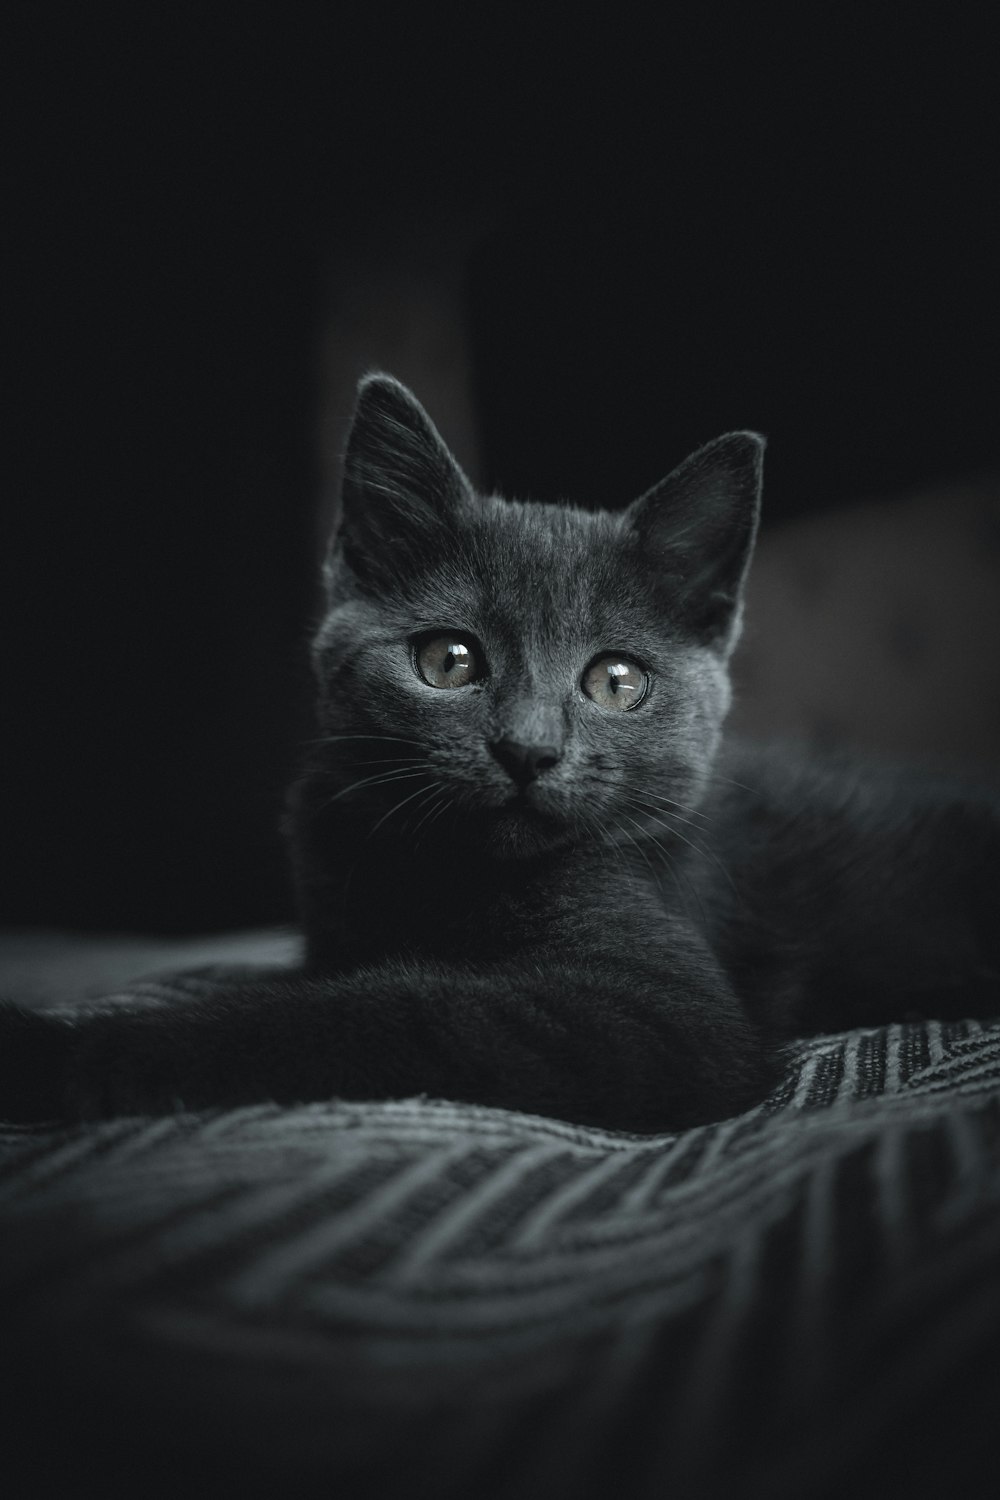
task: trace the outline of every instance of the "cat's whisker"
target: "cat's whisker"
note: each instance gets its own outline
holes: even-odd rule
[[[707,853],[703,846],[695,841],[695,834],[686,837],[675,825],[675,820],[691,827],[688,821],[669,809],[650,804],[645,795],[625,794],[621,799],[628,804],[642,811],[650,819],[679,840],[701,853]],[[696,828],[697,833],[706,833],[704,829]]]
[[[425,774],[421,770],[409,769],[383,772],[371,777],[363,778],[342,789],[322,804],[326,808],[350,793],[365,788],[379,786],[410,778],[421,777]]]
[[[439,816],[453,805],[453,799],[448,788],[443,788],[443,795],[431,815],[429,820],[428,827],[432,826]]]
[[[637,839],[619,824],[617,825],[638,851],[646,863],[652,874],[656,877],[656,871],[645,850]],[[622,814],[632,825],[642,831],[641,826],[626,814]]]
[[[660,802],[657,809],[661,814],[687,826],[702,834],[707,834],[710,830],[710,825],[707,817],[703,823],[696,822],[693,818],[686,816],[682,812],[674,811],[676,804],[666,807]],[[657,803],[658,801],[653,794],[643,791],[641,795],[648,806],[650,802]]]
[[[415,756],[399,757],[392,757],[366,758],[362,760],[350,762],[350,764],[362,766],[396,764],[414,764],[421,765],[426,764],[426,756]]]
[[[650,802],[646,793],[621,793],[620,799],[631,806],[641,809],[647,816],[671,833],[682,839],[681,833],[674,825],[674,820],[686,823],[687,821],[669,809],[654,804]],[[668,823],[664,819],[673,820]],[[706,832],[699,828],[698,832]]]
[[[678,889],[678,894],[683,905],[685,898],[680,885],[680,878],[675,864],[670,855],[657,838],[646,830],[627,814],[623,814],[654,846],[663,858]],[[698,906],[703,925],[705,921],[705,912],[696,886],[685,875],[685,881]],[[675,835],[691,848],[696,847],[675,830],[662,823],[660,825]],[[653,817],[648,811],[630,799],[630,805],[635,805],[648,816]],[[654,817],[652,821],[660,821]]]
[[[677,888],[678,898],[683,908],[685,904],[685,896],[676,870],[673,862],[661,846],[656,845],[666,865]],[[619,829],[639,851],[653,875],[654,880],[658,880],[656,869],[652,864],[639,841],[624,828],[616,818],[616,825]]]
[[[303,745],[319,745],[351,740],[381,741],[420,746],[421,742],[413,739],[381,734],[366,735],[360,734],[350,734],[348,735],[328,735],[304,741]]]
[[[430,789],[429,803],[422,812],[418,820],[411,830],[411,835],[419,846],[418,835],[421,829],[427,829],[440,800],[447,795],[445,790],[440,782],[435,782]]]
[[[631,867],[622,850],[621,846],[617,841],[609,840],[609,846],[618,852],[623,867],[629,878],[634,880],[634,875]],[[633,843],[635,842],[628,833],[620,824],[617,819],[612,816],[611,821],[616,832]]]
[[[677,838],[695,852],[714,860],[734,890],[739,895],[728,870],[713,849],[704,843],[700,843],[697,834],[706,834],[709,829],[697,828],[695,833],[685,835],[671,823],[663,823],[663,817],[678,817],[678,813],[674,813],[665,807],[652,808],[644,807],[646,816],[650,817],[663,828],[667,828]],[[642,807],[646,792],[641,796],[633,796],[630,800],[635,807]],[[687,819],[681,818],[681,822],[687,823]]]
[[[435,818],[440,815],[441,812],[454,805],[454,798],[449,794],[444,799],[434,816]]]
[[[755,796],[759,795],[759,789],[750,786],[743,782],[731,777],[726,776],[717,771],[713,770],[710,774],[711,780],[720,781],[735,786],[750,793]]]
[[[356,760],[323,766],[317,766],[312,768],[311,774],[329,777],[334,777],[342,774],[346,766],[354,769],[375,766],[396,765],[409,767],[424,768],[427,764],[426,757],[422,756],[412,757],[391,757],[385,758]]]
[[[418,797],[426,793],[429,788],[425,786],[418,789],[397,803],[381,816],[368,832],[367,838],[371,838],[388,819]]]
[[[614,854],[624,878],[631,883],[635,884],[635,876],[620,846],[614,839],[607,837],[607,831],[595,815],[583,813],[581,819],[584,827],[595,838],[595,843],[609,850]]]
[[[694,818],[700,818],[707,824],[715,821],[710,816],[696,808],[684,804],[666,796],[665,794],[644,789],[642,795],[652,800],[665,805],[665,810],[669,809],[672,816],[676,817],[683,821],[689,821]],[[681,811],[673,811],[677,808]]]
[[[370,784],[399,779],[421,774],[420,770],[411,766],[407,766],[399,769],[381,770],[369,776],[362,777],[346,786],[338,795],[345,795],[351,791]]]
[[[630,805],[637,808],[652,820],[698,854],[712,860],[726,879],[741,905],[743,904],[742,896],[729,871],[714,851],[690,837],[686,837],[680,830],[664,822],[653,810],[645,806],[638,798],[628,798]],[[677,816],[667,813],[666,816]],[[701,908],[700,898],[697,899]]]

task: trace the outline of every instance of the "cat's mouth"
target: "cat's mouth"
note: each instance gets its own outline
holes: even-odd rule
[[[561,821],[557,812],[548,805],[544,799],[540,798],[533,785],[512,791],[494,810],[495,814],[520,818],[528,821],[555,825]]]
[[[570,835],[565,820],[555,812],[540,805],[528,790],[515,792],[490,810],[488,817],[486,843],[490,850],[501,857],[513,858],[526,857],[554,849]]]

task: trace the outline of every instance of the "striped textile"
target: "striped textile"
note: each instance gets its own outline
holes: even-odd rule
[[[811,1040],[790,1050],[783,1083],[763,1105],[736,1119],[674,1135],[638,1138],[494,1110],[430,1100],[258,1108],[45,1130],[7,1127],[0,1132],[0,1285],[4,1354],[0,1405],[12,1427],[3,1450],[23,1463],[22,1494],[75,1493],[71,1479],[99,1462],[104,1494],[534,1497],[869,1494],[983,1492],[977,1477],[1000,1396],[1000,1025],[908,1024]]]

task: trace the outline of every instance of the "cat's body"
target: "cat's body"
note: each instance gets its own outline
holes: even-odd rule
[[[307,968],[279,978],[237,978],[186,1008],[51,1018],[8,1013],[0,1019],[0,1110],[22,1117],[333,1097],[444,1095],[627,1129],[659,1130],[733,1113],[760,1098],[773,1078],[781,1045],[792,1036],[903,1017],[1000,1012],[1000,807],[994,796],[890,772],[800,761],[792,752],[720,745],[729,696],[727,660],[739,633],[742,588],[756,529],[762,442],[748,433],[711,443],[620,516],[476,497],[414,398],[388,378],[364,382],[347,457],[342,521],[328,567],[329,609],[315,641],[320,732],[292,795],[289,824],[307,951]]]

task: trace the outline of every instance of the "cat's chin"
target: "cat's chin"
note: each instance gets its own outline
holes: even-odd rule
[[[483,831],[482,846],[493,858],[512,860],[531,858],[554,851],[571,841],[571,834],[565,824],[519,801],[506,804],[492,812]]]

